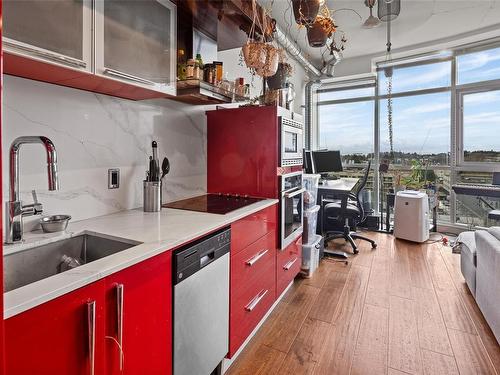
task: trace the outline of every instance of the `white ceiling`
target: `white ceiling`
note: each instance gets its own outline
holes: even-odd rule
[[[500,27],[500,0],[401,0],[401,14],[392,24],[392,44],[393,50],[423,43],[428,44],[441,39],[455,36],[488,27]],[[327,0],[329,9],[333,11],[344,8],[350,8],[355,10],[362,16],[361,20],[354,12],[342,10],[335,13],[334,18],[339,28],[345,32],[348,40],[344,54],[344,59],[358,56],[375,54],[384,52],[386,47],[386,27],[385,23],[374,29],[364,29],[360,26],[369,15],[369,10],[364,4],[364,0]],[[272,8],[272,17],[276,19],[281,28],[288,33],[292,40],[296,40],[299,46],[306,56],[317,66],[321,66],[321,54],[325,49],[311,48],[308,44],[305,29],[298,27],[294,20],[290,0],[258,0],[260,4],[268,9]],[[374,16],[378,14],[374,6]]]

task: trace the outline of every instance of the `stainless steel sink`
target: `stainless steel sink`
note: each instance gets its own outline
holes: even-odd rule
[[[119,252],[140,244],[139,242],[123,239],[112,239],[97,235],[91,234],[82,234],[77,236],[10,254],[4,256],[4,293],[32,283],[71,269],[94,261]]]

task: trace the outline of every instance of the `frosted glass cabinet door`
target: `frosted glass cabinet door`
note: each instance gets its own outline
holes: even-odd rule
[[[51,1],[29,0],[4,0],[3,5],[3,19],[4,35],[3,40],[5,51],[74,68],[88,71],[92,71],[91,60],[92,38],[92,0],[63,0]]]
[[[134,1],[112,0],[97,0],[96,5],[96,73],[115,79],[171,94],[175,94],[176,72],[176,9],[174,4],[167,0],[148,0]]]

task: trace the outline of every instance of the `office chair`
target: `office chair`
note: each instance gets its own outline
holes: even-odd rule
[[[362,179],[356,188],[354,193],[350,193],[349,196],[345,198],[341,201],[337,201],[326,204],[323,208],[323,222],[327,223],[332,221],[344,223],[343,231],[328,231],[324,234],[325,240],[324,242],[326,247],[329,241],[338,238],[342,238],[349,242],[353,249],[354,254],[358,254],[357,246],[354,240],[357,239],[363,240],[371,243],[373,249],[378,246],[373,240],[352,231],[349,225],[350,220],[355,226],[360,223],[365,219],[365,213],[362,202],[361,195],[363,190],[366,185],[371,165],[371,161],[369,161]]]

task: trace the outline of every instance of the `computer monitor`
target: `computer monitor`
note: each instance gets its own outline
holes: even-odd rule
[[[303,152],[303,168],[306,174],[315,174],[316,172],[312,152],[313,151],[304,149]]]
[[[343,171],[340,151],[313,151],[313,157],[315,168],[315,172],[324,175],[331,172],[341,172]]]

